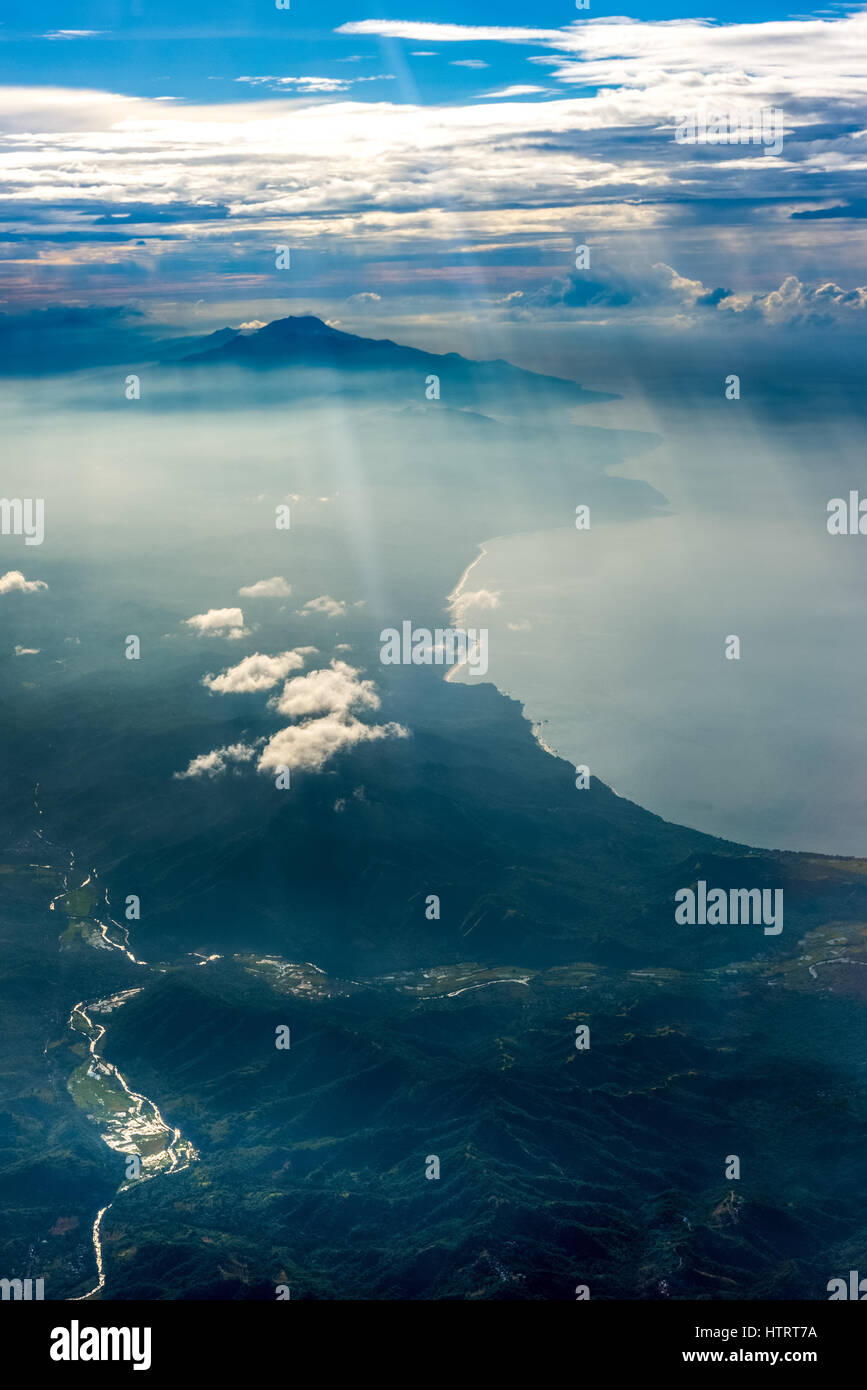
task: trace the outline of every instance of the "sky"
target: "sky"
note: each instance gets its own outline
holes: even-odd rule
[[[730,5],[714,17],[687,4],[635,4],[620,16],[558,4],[401,4],[209,3],[134,3],[43,4],[6,4],[0,38],[0,315],[31,313],[57,304],[131,310],[178,332],[265,321],[288,312],[314,312],[351,331],[391,330],[435,346],[481,322],[504,332],[572,323],[711,334],[746,325],[859,331],[867,301],[863,257],[867,8],[847,4],[794,13],[777,4]],[[777,109],[782,145],[679,143],[674,131],[683,118],[750,118]],[[275,268],[278,245],[291,247],[290,269]],[[590,247],[588,267],[575,269],[577,245]]]

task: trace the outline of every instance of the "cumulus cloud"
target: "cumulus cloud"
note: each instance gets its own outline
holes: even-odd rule
[[[860,315],[867,309],[867,286],[857,286],[847,291],[832,281],[813,286],[804,285],[796,276],[787,276],[779,287],[771,291],[731,296],[721,308],[746,317],[756,317],[776,326],[795,326],[799,324],[808,324],[813,327],[823,327],[849,319],[853,314]]]
[[[249,656],[219,675],[210,674],[203,677],[202,684],[215,693],[245,693],[272,689],[292,671],[303,667],[306,656],[317,652],[315,647],[302,647],[272,656],[258,653]]]
[[[205,777],[213,778],[225,772],[230,765],[251,761],[256,755],[256,746],[238,743],[213,750],[193,758],[184,771],[175,773],[174,777],[179,780]]]
[[[327,617],[336,618],[345,616],[349,606],[346,601],[336,600],[327,595],[322,595],[308,601],[298,612],[299,616],[309,616],[315,613],[322,614]]]
[[[525,303],[518,307],[529,312],[539,308],[585,309],[668,306],[679,309],[689,309],[701,305],[715,306],[732,293],[725,287],[708,288],[700,281],[687,278],[665,263],[659,262],[647,267],[631,267],[601,278],[574,271],[565,277],[559,277],[525,297]]]
[[[288,597],[291,593],[291,587],[284,578],[276,576],[269,579],[261,580],[249,586],[244,586],[239,589],[239,596],[248,598],[281,597]]]
[[[787,276],[778,287],[746,292],[723,286],[712,286],[685,276],[666,263],[658,262],[649,267],[633,267],[608,275],[591,277],[579,271],[553,280],[510,306],[509,317],[522,318],[547,314],[570,317],[596,317],[600,309],[641,313],[669,310],[680,318],[684,315],[728,317],[734,315],[743,320],[763,321],[776,327],[803,324],[819,327],[853,321],[867,309],[867,286],[861,285],[846,289],[832,281],[807,286],[795,275]]]
[[[318,771],[339,752],[363,742],[408,737],[408,731],[402,726],[393,722],[383,725],[367,725],[352,717],[346,718],[333,713],[320,718],[314,719],[282,729],[270,739],[263,750],[257,766],[260,772],[274,771],[280,766],[309,771]]]
[[[490,610],[499,607],[500,593],[483,589],[476,591],[460,593],[451,597],[451,608],[452,622],[459,626],[463,624],[472,609]]]
[[[32,593],[48,589],[48,584],[40,580],[27,580],[21,571],[11,570],[0,576],[0,596],[11,592]]]
[[[373,292],[359,292],[348,297],[349,302],[381,302],[381,296],[377,293]]]
[[[39,654],[40,649],[34,648],[26,648],[20,645],[16,645],[14,648],[14,655],[17,657]]]
[[[341,661],[334,659],[328,669],[319,669],[288,681],[280,695],[270,701],[280,714],[292,717],[300,717],[323,713],[346,715],[355,707],[377,710],[381,703],[372,680],[360,680],[358,670]]]
[[[182,621],[201,636],[223,636],[233,640],[249,635],[250,630],[244,626],[243,611],[238,607],[232,608],[214,609]]]

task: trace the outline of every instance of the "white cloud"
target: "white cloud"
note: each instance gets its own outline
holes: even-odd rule
[[[39,654],[40,649],[32,648],[26,648],[20,645],[16,645],[14,648],[14,655],[17,657]]]
[[[291,594],[291,587],[284,578],[277,576],[268,579],[259,581],[249,586],[244,586],[239,589],[239,596],[247,598],[257,598],[272,597],[276,598],[287,597]]]
[[[329,93],[345,91],[353,79],[341,79],[318,76],[302,76],[284,77],[269,75],[261,76],[240,76],[235,81],[252,85],[265,85],[275,87],[296,87],[303,93]]]
[[[265,321],[253,320],[252,321],[241,323],[239,327],[239,331],[256,331],[266,326],[267,326]]]
[[[230,639],[236,639],[249,635],[250,629],[244,627],[243,611],[238,607],[232,608],[214,609],[182,621],[201,636],[224,636]]]
[[[33,593],[48,589],[48,584],[40,580],[28,581],[20,570],[10,570],[0,577],[0,596],[12,592]]]
[[[344,662],[334,659],[329,669],[319,669],[288,681],[281,694],[270,702],[281,714],[291,717],[300,717],[323,713],[346,715],[355,707],[377,710],[381,703],[372,680],[359,680],[359,672]]]
[[[381,295],[375,292],[359,292],[348,297],[349,302],[377,302],[381,301]]]
[[[207,674],[201,682],[211,691],[222,694],[271,690],[292,671],[303,667],[306,656],[317,651],[312,647],[303,647],[271,656],[258,653],[248,656],[240,662],[218,675]]]
[[[339,78],[312,75],[308,76],[242,76],[233,80],[253,85],[268,86],[275,89],[295,89],[301,94],[330,94],[347,91],[354,84],[375,81],[395,80],[394,74],[377,74],[367,76]]]
[[[544,92],[546,88],[533,85],[513,85],[494,92],[480,94],[486,99],[505,99]]]
[[[463,67],[471,69],[478,69],[487,68],[489,64],[480,60],[467,59],[463,60],[452,60],[449,65]]]
[[[239,743],[212,750],[212,751],[193,758],[184,771],[175,773],[174,777],[179,780],[203,777],[213,778],[225,772],[231,764],[248,762],[254,758],[257,750],[255,746]]]
[[[867,286],[857,286],[847,290],[830,281],[813,286],[805,285],[795,276],[787,276],[777,289],[746,294],[733,294],[720,304],[719,311],[759,317],[769,323],[777,325],[789,325],[800,323],[819,325],[846,320],[852,313],[861,314],[867,309]]]
[[[499,607],[500,593],[483,589],[477,591],[460,593],[451,597],[450,604],[453,623],[460,626],[465,622],[470,610],[475,609],[489,610]]]
[[[469,26],[431,22],[368,20],[344,23],[335,32],[340,33],[408,39],[418,41],[463,42],[469,40],[492,42],[496,41],[526,43],[562,40],[563,30],[531,30],[515,27],[493,26]]]
[[[347,719],[333,714],[288,727],[273,736],[263,750],[257,766],[260,772],[274,771],[280,766],[309,771],[318,771],[339,752],[363,742],[408,737],[408,731],[396,722],[383,725],[367,725],[351,717]]]
[[[309,616],[314,613],[319,613],[331,618],[344,617],[348,611],[348,605],[347,601],[336,600],[327,595],[321,595],[305,603],[302,609],[297,611],[300,616]],[[328,499],[319,499],[323,501]]]

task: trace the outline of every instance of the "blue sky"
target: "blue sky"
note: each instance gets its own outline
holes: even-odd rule
[[[7,314],[55,304],[128,306],[182,327],[264,319],[304,308],[357,330],[372,325],[441,333],[462,322],[666,324],[672,332],[754,324],[861,327],[866,297],[862,267],[863,167],[867,141],[867,10],[856,5],[793,13],[780,5],[730,5],[719,19],[698,22],[694,7],[636,3],[621,17],[547,2],[533,6],[437,3],[344,4],[188,3],[182,5],[154,3],[63,5],[6,5],[0,38],[0,310]],[[674,124],[682,112],[750,113],[779,108],[786,135],[783,148],[675,143]],[[576,272],[572,259],[577,243],[592,245],[591,272]],[[291,274],[274,273],[277,244],[292,246]]]
[[[294,0],[288,12],[262,0],[185,0],[182,8],[168,0],[70,5],[54,0],[35,9],[30,0],[6,3],[0,34],[0,82],[94,86],[150,97],[170,92],[185,100],[220,101],[240,73],[267,74],[275,68],[340,77],[347,59],[358,58],[352,70],[369,77],[397,66],[396,81],[424,101],[436,102],[474,93],[496,81],[514,80],[526,64],[524,52],[504,52],[501,45],[469,42],[453,53],[451,44],[431,58],[415,57],[414,51],[432,46],[402,40],[360,39],[334,32],[344,23],[374,18],[557,29],[577,18],[601,19],[619,10],[597,4],[583,12],[546,0],[532,6],[478,0],[468,11],[447,0],[402,4],[314,3],[310,0]],[[641,0],[622,11],[637,19],[660,20],[714,16],[724,23],[780,19],[802,12],[781,4],[729,3],[719,13],[695,4],[655,4]],[[488,63],[488,70],[455,67],[463,59]],[[391,95],[391,89],[378,82],[369,89],[369,97]],[[43,37],[89,30],[89,39]]]

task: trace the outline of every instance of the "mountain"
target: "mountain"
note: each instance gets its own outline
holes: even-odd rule
[[[315,316],[305,315],[276,320],[252,333],[239,334],[185,355],[179,363],[185,367],[237,366],[262,371],[297,370],[349,374],[376,374],[380,381],[413,379],[414,395],[423,397],[427,376],[438,376],[443,398],[453,401],[489,392],[518,393],[522,398],[533,394],[555,399],[562,404],[581,404],[616,399],[611,394],[588,391],[575,382],[527,371],[503,360],[471,361],[456,353],[437,354],[396,343],[389,339],[370,339],[333,328]]]
[[[156,344],[154,354],[160,362],[169,362],[187,358],[194,352],[200,354],[216,350],[229,344],[240,335],[238,330],[226,326],[213,332],[205,337],[195,336],[185,336],[180,338],[164,340]]]

